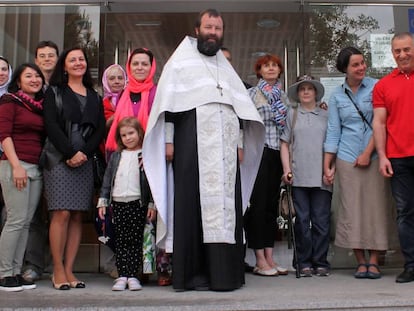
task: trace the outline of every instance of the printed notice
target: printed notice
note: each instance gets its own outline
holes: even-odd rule
[[[322,101],[328,102],[333,91],[336,87],[342,85],[344,82],[345,77],[321,77],[320,80],[321,83],[324,87],[325,91],[324,96],[322,99]]]
[[[372,66],[374,68],[387,68],[391,67],[391,68],[395,67],[395,62],[392,55],[391,50],[391,40],[394,34],[371,34],[370,37],[371,52]]]

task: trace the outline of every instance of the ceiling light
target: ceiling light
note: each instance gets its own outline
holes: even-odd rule
[[[257,22],[257,24],[259,27],[268,29],[277,28],[280,24],[280,22],[276,20],[272,19],[262,19]]]
[[[155,26],[157,27],[162,25],[162,22],[160,21],[141,21],[137,23],[136,22],[135,26]]]
[[[251,56],[254,58],[258,58],[267,54],[266,52],[262,51],[259,51],[251,53]]]

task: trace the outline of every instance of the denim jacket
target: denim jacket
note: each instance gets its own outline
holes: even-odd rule
[[[112,200],[112,190],[115,180],[116,174],[119,164],[121,156],[121,152],[115,150],[111,156],[106,169],[102,185],[98,202],[97,207],[106,207],[110,205]],[[144,171],[141,167],[140,172],[140,177],[141,203],[143,207],[153,208],[153,200],[150,188]]]

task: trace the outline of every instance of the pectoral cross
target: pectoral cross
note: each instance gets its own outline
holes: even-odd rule
[[[223,89],[219,83],[218,82],[216,87],[219,91],[221,96],[223,96]]]

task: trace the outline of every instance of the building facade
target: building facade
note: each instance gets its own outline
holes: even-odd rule
[[[286,88],[295,81],[296,77],[305,73],[321,79],[326,89],[325,101],[329,98],[330,90],[343,81],[343,76],[334,69],[336,56],[341,48],[351,45],[356,46],[363,50],[369,67],[369,75],[380,78],[391,70],[394,64],[390,50],[390,40],[394,32],[414,31],[414,3],[410,1],[351,1],[275,0],[225,0],[221,1],[185,0],[180,1],[168,0],[123,0],[101,1],[96,0],[72,1],[47,1],[4,1],[0,1],[0,54],[6,57],[14,68],[22,62],[33,61],[35,45],[42,40],[51,40],[57,43],[61,50],[76,45],[83,45],[87,50],[93,75],[99,88],[103,69],[113,63],[125,64],[129,52],[136,47],[146,47],[154,52],[157,62],[157,77],[171,54],[184,36],[194,34],[194,22],[198,12],[210,7],[218,9],[222,13],[225,23],[224,45],[232,51],[232,63],[243,80],[251,84],[257,83],[253,65],[258,56],[267,53],[279,55],[284,61],[285,73],[282,77]],[[339,267],[352,263],[353,258],[338,250],[331,254]],[[97,252],[92,228],[88,229],[85,240]],[[91,227],[93,219],[92,213],[85,221],[85,228]],[[391,264],[397,260],[392,257]]]

